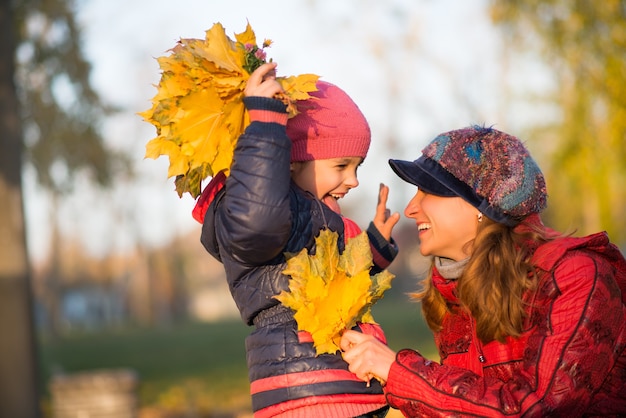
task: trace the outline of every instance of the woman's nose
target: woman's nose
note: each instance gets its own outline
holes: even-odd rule
[[[410,200],[405,208],[404,213],[406,217],[410,218],[414,218],[419,211],[419,207],[421,199],[421,196],[419,191],[418,191],[411,200]]]

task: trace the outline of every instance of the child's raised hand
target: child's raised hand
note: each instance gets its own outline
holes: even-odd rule
[[[379,193],[375,216],[373,220],[374,225],[387,241],[390,241],[393,228],[398,222],[400,218],[400,214],[397,212],[391,214],[390,210],[386,207],[389,191],[389,187],[381,183],[379,189]]]
[[[281,86],[276,80],[276,74],[275,70],[277,65],[275,62],[271,62],[262,65],[253,72],[248,80],[243,94],[247,97],[257,96],[258,97],[266,97],[271,98],[278,93],[284,92]]]

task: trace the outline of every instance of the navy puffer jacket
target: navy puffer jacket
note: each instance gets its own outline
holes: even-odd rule
[[[223,263],[231,293],[245,323],[256,327],[246,339],[247,360],[255,417],[273,416],[290,410],[292,416],[311,416],[346,417],[358,415],[386,406],[382,389],[376,380],[369,386],[350,373],[340,354],[316,356],[312,342],[298,329],[291,310],[280,304],[274,296],[287,289],[289,278],[281,273],[286,266],[285,253],[296,253],[305,248],[313,250],[316,236],[323,227],[338,232],[340,251],[344,248],[344,223],[342,217],[320,201],[291,182],[290,173],[290,154],[291,142],[286,135],[284,124],[279,122],[259,122],[253,121],[238,140],[229,177],[207,210],[204,220],[201,240],[208,252]],[[276,99],[246,98],[246,107],[284,114],[284,105]],[[379,248],[379,253],[388,255],[389,263],[398,251],[391,242]],[[368,232],[374,242],[381,242],[379,233],[371,225]]]

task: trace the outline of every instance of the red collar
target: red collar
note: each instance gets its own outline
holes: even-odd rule
[[[224,187],[226,176],[222,170],[216,175],[215,175],[203,191],[196,203],[192,211],[193,218],[202,224],[204,220],[205,214],[208,208],[218,192]]]

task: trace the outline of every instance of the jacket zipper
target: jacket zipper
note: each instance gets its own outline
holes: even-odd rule
[[[479,342],[477,342],[477,348],[479,353],[478,358],[481,364],[486,362],[486,359],[482,351],[482,344]]]
[[[474,340],[478,354],[478,359],[481,364],[485,363],[486,359],[483,353],[482,347],[482,343],[477,336],[476,329],[475,319],[470,315],[470,319],[472,328],[472,339]]]

